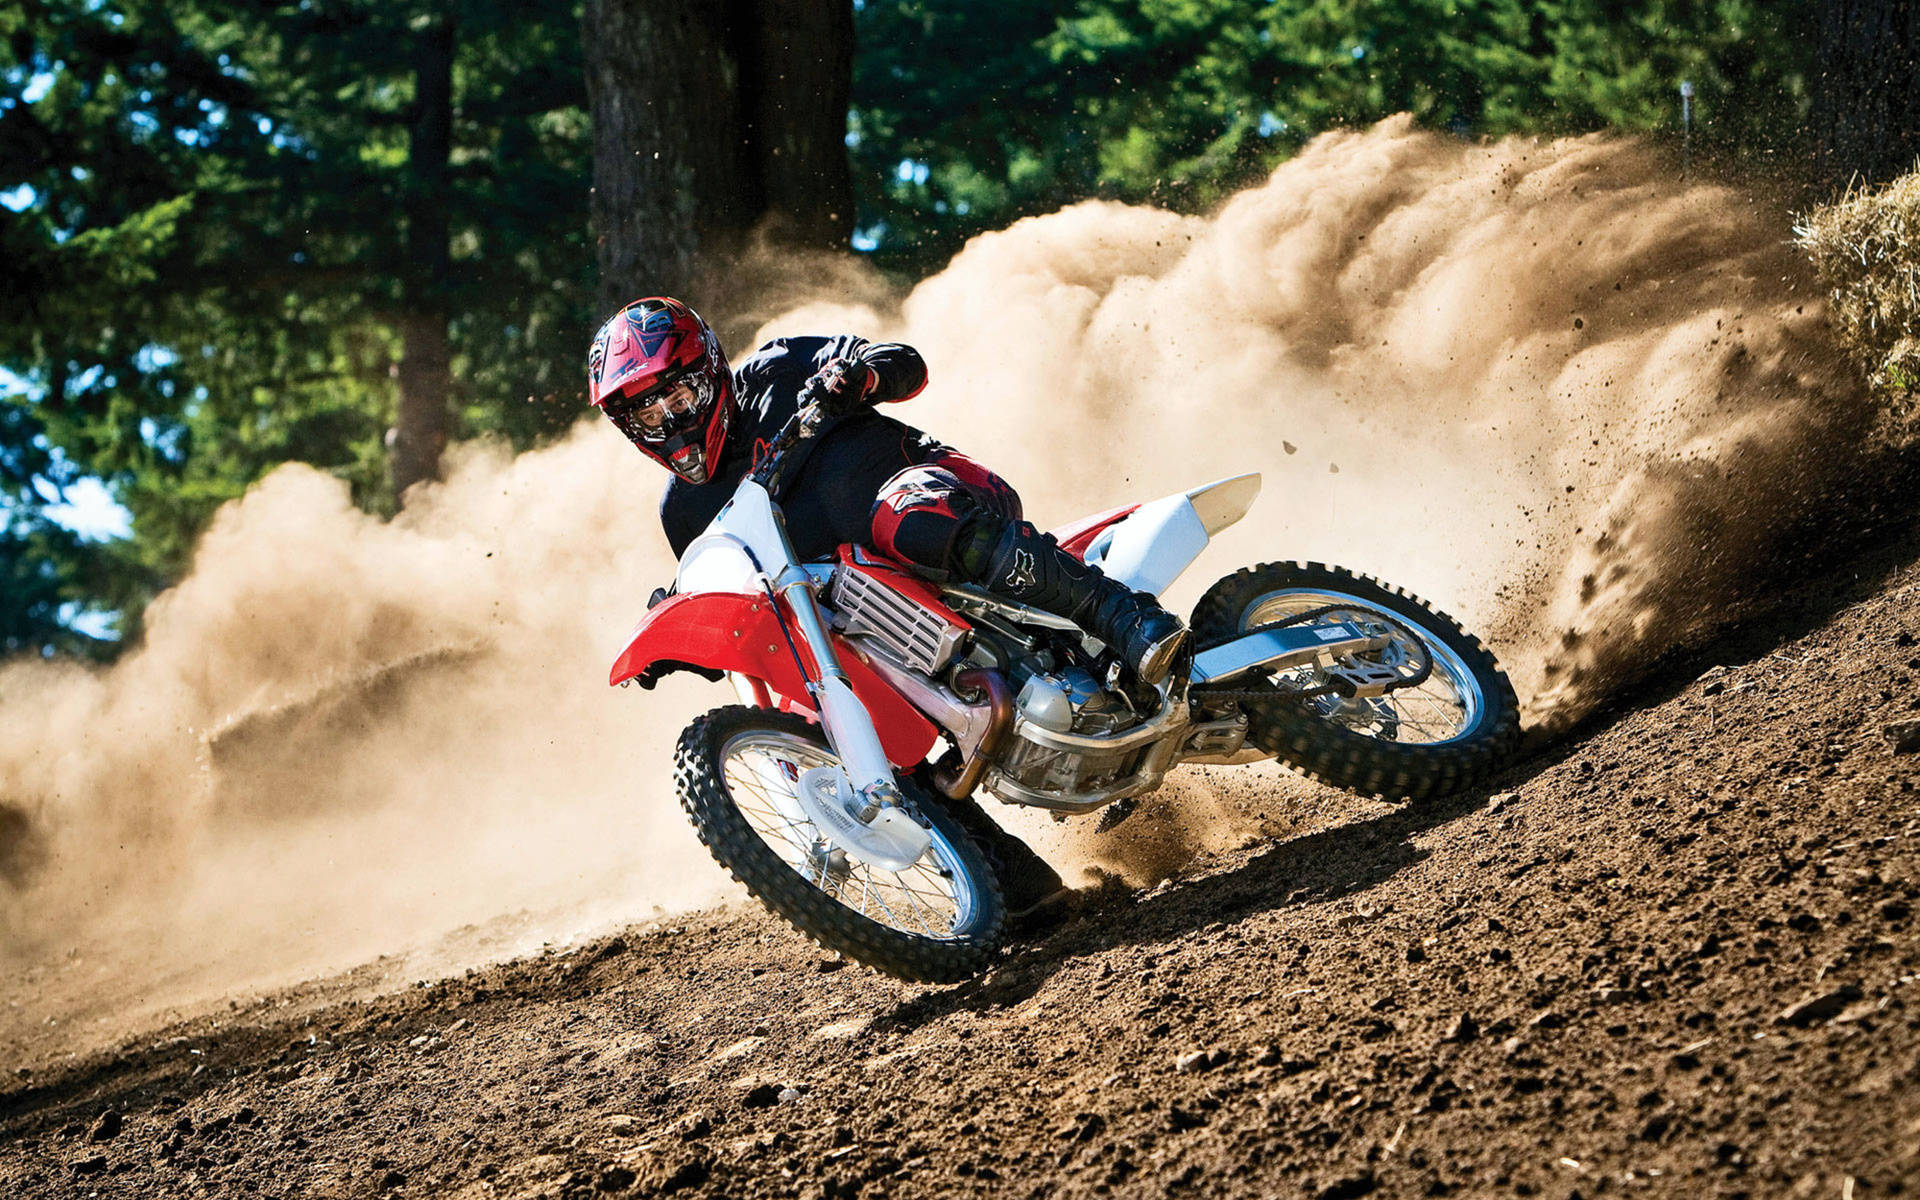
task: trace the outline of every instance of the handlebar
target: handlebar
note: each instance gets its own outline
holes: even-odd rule
[[[800,396],[801,404],[769,446],[767,454],[752,471],[751,478],[771,494],[777,496],[787,453],[799,443],[813,439],[836,417],[845,413],[831,404],[831,397],[803,391]]]
[[[779,478],[786,454],[795,445],[809,438],[819,425],[810,425],[807,419],[809,407],[802,407],[795,412],[772,442],[765,457],[752,470],[751,479],[772,494],[777,494]]]
[[[865,407],[864,397],[873,384],[868,384],[848,394],[846,376],[849,365],[845,360],[834,359],[808,379],[799,391],[797,409],[771,444],[766,458],[754,467],[751,478],[770,493],[777,495],[785,455],[795,444],[816,437],[833,419]]]

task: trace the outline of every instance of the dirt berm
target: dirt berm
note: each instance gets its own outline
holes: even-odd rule
[[[1895,736],[1920,714],[1920,545],[1910,539],[1786,599],[1778,611],[1478,792],[1414,810],[1313,790],[1302,804],[1264,814],[1269,836],[1242,850],[1208,856],[1146,893],[1109,886],[1066,926],[964,987],[909,988],[826,958],[755,909],[730,909],[379,996],[350,975],[155,1033],[113,1052],[6,1081],[0,1101],[0,1196],[213,1196],[1150,1196],[1892,1196],[1920,1183],[1920,754]]]

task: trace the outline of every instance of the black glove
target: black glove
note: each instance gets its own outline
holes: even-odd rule
[[[829,361],[802,385],[798,398],[802,408],[810,406],[824,417],[845,415],[866,406],[866,398],[877,384],[876,374],[871,367],[853,360],[836,358]]]
[[[651,690],[665,676],[682,671],[694,673],[716,683],[726,678],[725,670],[697,665],[677,660],[665,659],[656,661],[632,678],[645,690]]]

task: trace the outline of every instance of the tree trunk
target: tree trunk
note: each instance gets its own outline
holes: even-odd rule
[[[730,303],[725,269],[757,230],[777,245],[824,249],[844,247],[852,225],[851,179],[844,138],[851,83],[853,28],[850,0],[587,0],[583,21],[587,83],[594,128],[594,218],[603,314],[639,296],[665,293],[717,308]]]
[[[451,18],[442,14],[417,35],[415,46],[415,95],[403,206],[406,229],[401,319],[402,357],[398,370],[399,400],[395,426],[389,432],[389,472],[397,502],[414,482],[438,478],[439,462],[449,434],[450,357],[446,292],[449,273],[449,162],[452,132],[453,89],[452,78],[456,34]]]
[[[1820,10],[1815,73],[1811,89],[1815,174],[1822,185],[1836,189],[1855,182],[1872,186],[1914,169],[1920,152],[1920,4],[1912,0],[1824,0]]]
[[[851,92],[854,29],[851,3],[816,0],[752,0],[738,7],[748,11],[740,32],[752,83],[746,137],[755,150],[769,235],[786,244],[828,251],[847,249],[853,226],[851,170],[846,141]]]

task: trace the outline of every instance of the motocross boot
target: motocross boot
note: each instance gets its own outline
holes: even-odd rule
[[[1189,635],[1184,623],[1146,594],[1136,592],[1062,550],[1051,535],[1042,534],[1027,522],[975,522],[958,557],[965,573],[992,592],[1066,618],[1110,646],[1143,683],[1154,685],[1168,677]]]

